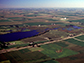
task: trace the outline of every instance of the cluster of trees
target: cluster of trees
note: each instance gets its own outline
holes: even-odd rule
[[[30,42],[29,46],[33,46],[33,48],[36,44],[37,47],[41,47],[36,43],[32,42]]]
[[[8,47],[8,46],[10,43],[9,42],[5,43],[7,42],[0,42],[0,45],[1,49]]]

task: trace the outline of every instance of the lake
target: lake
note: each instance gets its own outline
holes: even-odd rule
[[[35,30],[31,30],[33,31],[21,32],[9,33],[8,34],[0,35],[0,42],[7,42],[17,40],[25,38],[34,36],[40,33]]]

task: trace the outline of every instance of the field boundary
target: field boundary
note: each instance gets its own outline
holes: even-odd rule
[[[32,48],[32,46],[28,46],[24,47],[16,48],[4,49],[0,50],[0,54],[5,53],[12,51],[20,50],[23,49],[28,48]],[[37,44],[39,45],[43,45],[52,43],[61,41],[72,38],[77,37],[83,35],[84,35],[83,33],[72,37],[67,37],[60,40],[56,40],[43,43]],[[35,47],[37,47],[36,45]]]

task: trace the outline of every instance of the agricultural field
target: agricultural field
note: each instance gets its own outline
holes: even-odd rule
[[[34,22],[32,23],[23,23],[26,25],[33,25],[31,26],[36,25],[50,25],[54,23],[42,22]],[[65,25],[64,23],[58,22],[56,23],[53,24]]]
[[[84,42],[76,40],[72,38],[70,39],[65,40],[65,41],[75,44],[80,46],[84,46]]]
[[[12,22],[9,20],[0,20],[0,22]]]
[[[48,44],[40,46],[45,50],[40,51],[44,54],[45,54],[50,57],[56,59],[61,58],[72,55],[78,54],[79,53],[65,48],[63,48],[59,46],[55,43],[51,44]]]
[[[83,63],[84,61],[84,53],[80,54],[78,54],[71,56],[66,57],[58,59],[55,60],[58,61],[60,63]]]
[[[17,9],[19,8],[15,8],[13,9],[0,9],[0,63],[80,63],[84,62],[84,9],[78,8],[79,9],[69,8],[35,8],[23,8]],[[79,36],[80,35],[82,36]],[[35,46],[32,46],[33,45]]]
[[[52,30],[48,32],[43,35],[44,37],[48,37],[52,39],[63,38],[68,36],[68,33],[60,31],[57,30],[59,29],[55,30]]]
[[[84,19],[79,19],[81,20],[71,20],[72,22],[79,22],[84,23]],[[70,20],[69,20],[69,21],[70,21]]]
[[[15,62],[20,63],[25,63],[23,62],[28,63],[34,63],[46,61],[50,60],[52,59],[48,57],[40,52],[36,51],[35,52],[31,52],[31,51],[27,49],[23,49],[23,50],[14,51],[3,54],[5,57],[9,59],[11,63],[17,63]]]
[[[78,37],[74,37],[81,40],[84,40],[84,35]]]
[[[64,42],[60,41],[62,42],[58,42],[54,43],[62,47],[67,47],[69,45],[64,43],[66,42]]]
[[[25,43],[27,44],[20,44],[10,45],[4,49],[16,48],[24,47],[29,45],[29,43]]]
[[[9,17],[11,18],[7,18],[10,19],[23,19],[20,17]]]

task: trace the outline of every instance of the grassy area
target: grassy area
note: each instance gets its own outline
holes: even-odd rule
[[[13,41],[9,43],[15,43],[15,45],[18,44],[23,44],[23,42],[21,41]]]
[[[41,51],[42,53],[47,55],[48,57],[55,58],[55,59],[64,57],[77,54],[79,53],[65,48],[63,48],[59,46],[54,43],[52,44],[41,45],[41,47],[45,50]],[[64,50],[62,52],[58,53],[55,51],[62,50],[60,49]]]
[[[74,37],[81,40],[84,40],[84,35],[78,37]]]
[[[33,51],[31,52],[38,51],[42,51],[44,49],[40,47],[33,47],[35,48],[29,48],[29,50]]]
[[[62,47],[67,47],[68,45],[64,43],[66,42],[57,42],[54,44],[56,44]]]
[[[19,47],[24,47],[29,45],[29,43],[24,44],[22,41],[13,41],[9,43],[12,43],[14,45],[10,45],[6,48],[4,49],[8,49],[16,47],[16,48]],[[48,39],[47,41],[44,41],[34,42],[38,44],[41,43],[48,42]],[[40,49],[38,48],[37,47],[35,51]],[[32,48],[31,50],[33,50]],[[34,49],[35,49],[35,48],[34,47]]]
[[[30,29],[24,29],[26,30],[22,30],[22,32],[30,31]]]
[[[84,42],[78,41],[72,38],[70,39],[65,40],[65,41],[75,44],[80,46],[84,46]]]
[[[38,63],[39,61],[39,63],[43,61],[51,60],[52,59],[48,57],[40,52],[36,51],[34,52],[28,51],[25,49],[24,49],[20,51],[14,51],[3,54],[12,62],[10,63],[14,62],[12,63],[16,62],[14,63]],[[24,52],[24,53],[23,54],[23,52]]]
[[[6,48],[4,49],[8,49],[16,47],[18,48],[19,47],[24,47],[29,45],[29,43],[25,44],[22,44],[10,45]]]
[[[27,49],[22,49],[18,51],[23,54],[27,52],[30,52],[30,50],[26,48]]]
[[[12,21],[6,20],[0,20],[0,22],[10,22]]]
[[[54,38],[62,38],[67,37],[68,33],[56,30],[52,30],[48,32],[43,36],[47,37]]]

